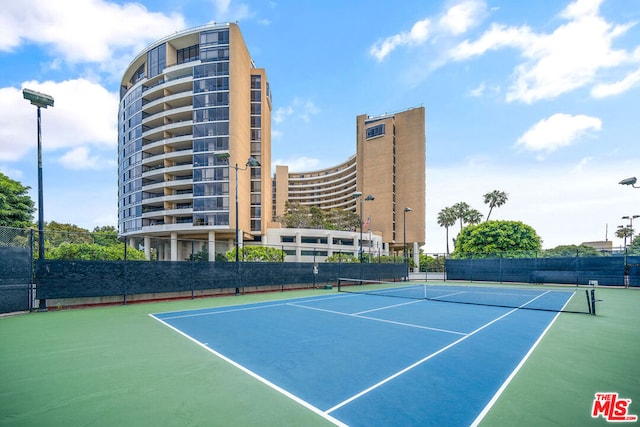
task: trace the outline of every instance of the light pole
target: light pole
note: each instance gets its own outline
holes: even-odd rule
[[[29,100],[31,104],[37,106],[37,147],[38,169],[38,224],[39,246],[39,258],[40,260],[44,259],[44,220],[43,197],[42,153],[41,130],[41,108],[53,107],[54,103],[54,99],[49,95],[24,88],[23,91],[23,98]]]
[[[630,216],[624,216],[620,219],[627,219],[629,220],[630,238],[630,244],[634,243],[633,242],[633,219],[639,218],[640,216],[640,215],[632,215]]]
[[[363,235],[363,201],[371,201],[376,198],[372,195],[368,195],[365,199],[361,199],[362,193],[357,191],[352,194],[353,198],[359,199],[360,205],[360,231],[359,254],[359,259],[362,264],[363,260],[363,249],[362,245]]]
[[[260,162],[252,156],[249,157],[244,168],[239,167],[236,162],[234,167],[229,164],[230,155],[229,153],[221,153],[216,155],[217,158],[221,160],[226,161],[229,165],[229,167],[233,167],[235,170],[235,250],[236,248],[235,259],[236,263],[239,262],[239,219],[238,186],[238,170],[246,170],[251,167],[256,167],[260,166]]]
[[[621,185],[630,185],[634,188],[640,188],[640,186],[636,186],[637,178],[635,177],[632,177],[621,180],[619,183]]]
[[[403,211],[403,226],[404,230],[403,231],[403,252],[405,264],[406,272],[406,276],[405,276],[408,280],[409,274],[409,266],[407,258],[406,234],[406,213],[411,211],[413,210],[409,207],[405,207]]]

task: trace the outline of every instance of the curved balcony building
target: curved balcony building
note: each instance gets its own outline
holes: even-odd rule
[[[271,95],[265,70],[255,67],[237,24],[213,24],[176,33],[156,42],[137,55],[125,71],[121,83],[118,125],[118,233],[137,247],[143,247],[149,257],[158,259],[181,260],[198,250],[207,249],[209,260],[233,247],[237,230],[241,240],[261,240],[271,219],[270,139]],[[258,161],[261,166],[246,166],[250,156]],[[198,248],[193,248],[193,241],[201,242]]]
[[[363,232],[371,231],[380,235],[385,248],[390,254],[403,252],[405,241],[416,257],[418,247],[425,242],[426,157],[425,118],[425,107],[417,107],[395,113],[376,116],[361,115],[356,118],[356,154],[341,164],[321,170],[308,172],[290,172],[287,166],[276,166],[276,173],[273,183],[273,217],[278,218],[285,214],[285,202],[295,203],[327,209],[336,208],[353,210],[363,218]]]

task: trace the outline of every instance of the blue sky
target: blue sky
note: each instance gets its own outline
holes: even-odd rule
[[[0,171],[32,188],[32,198],[37,201],[36,112],[20,93],[25,86],[54,96],[55,108],[43,110],[44,220],[75,224],[87,228],[117,224],[117,110],[119,81],[130,60],[149,44],[173,32],[213,22],[238,22],[256,65],[266,69],[273,93],[272,164],[288,164],[293,171],[315,170],[341,163],[355,152],[355,117],[360,114],[379,115],[422,105],[426,108],[427,172],[427,252],[445,251],[445,231],[435,223],[438,211],[462,200],[487,215],[482,195],[495,189],[509,193],[508,203],[492,212],[491,219],[519,220],[535,228],[547,248],[609,238],[616,248],[623,243],[613,235],[618,225],[629,225],[621,216],[640,214],[640,191],[617,183],[623,178],[640,175],[638,102],[640,98],[640,2],[624,0],[483,0],[324,1],[146,0],[138,2],[95,0],[62,1],[28,0],[3,4],[0,18]]]

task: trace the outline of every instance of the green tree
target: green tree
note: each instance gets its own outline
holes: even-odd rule
[[[206,245],[203,245],[201,249],[197,252],[188,256],[186,259],[188,261],[205,262],[209,261],[209,257],[208,248]],[[226,256],[225,259],[226,261]]]
[[[455,244],[454,256],[463,257],[467,254],[471,254],[475,256],[487,255],[492,256],[500,255],[507,256],[523,256],[523,251],[539,251],[541,248],[541,239],[533,228],[521,222],[515,221],[496,221],[492,220],[475,225],[470,225],[464,228],[459,234]]]
[[[627,226],[619,226],[615,233],[615,236],[619,238],[624,239],[624,246],[626,249],[627,245],[627,238],[631,238],[633,235],[633,231],[631,227]]]
[[[433,256],[425,254],[420,254],[420,272],[443,272],[444,270],[445,257],[440,255]]]
[[[545,250],[544,252],[544,256],[549,257],[565,257],[588,256],[600,256],[604,254],[591,246],[581,245],[561,245],[554,248]]]
[[[53,221],[45,224],[44,231],[45,229],[45,246],[56,247],[63,243],[94,243],[94,240],[90,232],[86,229],[68,223],[64,224]]]
[[[245,246],[240,248],[239,259],[245,262],[283,262],[285,258],[286,254],[283,250],[271,247],[263,246]],[[227,261],[235,261],[236,247],[226,252]]]
[[[62,242],[59,246],[51,248],[46,252],[46,259],[65,260],[124,260],[124,244],[107,246],[91,243],[76,243]],[[127,260],[145,260],[144,252],[129,247],[127,250]]]
[[[485,220],[488,221],[494,207],[499,207],[505,204],[508,199],[508,194],[505,192],[497,190],[494,190],[485,194],[484,195],[484,203],[489,206],[489,211]]]
[[[325,259],[325,262],[330,263],[359,263],[360,261],[357,257],[352,254],[344,253],[339,252],[341,253],[335,253]]]
[[[96,244],[104,246],[118,245],[122,243],[118,239],[118,232],[114,226],[102,226],[100,227],[95,227],[93,231],[90,234]]]
[[[457,219],[457,214],[455,210],[451,207],[445,207],[438,213],[437,220],[438,225],[445,228],[446,234],[446,250],[448,255],[450,253],[449,246],[449,227],[453,226]]]
[[[633,239],[632,243],[628,246],[627,247],[627,254],[630,255],[640,255],[640,233],[633,238]]]
[[[477,210],[475,209],[470,209],[465,212],[464,217],[464,221],[467,223],[473,225],[478,224],[483,221],[482,220],[483,215]]]
[[[33,224],[33,214],[35,211],[35,205],[27,193],[30,187],[24,186],[19,182],[11,179],[0,172],[0,226],[19,228],[30,228]]]

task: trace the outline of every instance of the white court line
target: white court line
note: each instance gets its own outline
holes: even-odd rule
[[[382,307],[363,311],[354,313],[352,314],[356,315],[360,315],[372,312],[384,310],[401,306],[413,304],[422,302],[425,300],[413,300],[415,301],[411,301]]]
[[[299,308],[318,311],[345,316],[371,320],[384,323],[388,323],[403,326],[427,330],[452,334],[459,335],[466,335],[466,333],[462,332],[443,329],[424,326],[413,324],[406,323],[360,315],[358,314],[347,313],[331,310],[289,303],[288,305],[294,306]]]
[[[343,427],[348,427],[348,426],[330,415],[302,399],[291,393],[271,382],[229,358],[218,352],[178,329],[151,314],[148,315],[186,338],[230,364],[273,389],[288,397],[299,404],[338,426]]]
[[[188,312],[206,310],[212,310],[207,312],[193,313],[163,317],[163,319],[168,320],[173,319],[195,317],[242,311],[254,310],[288,305],[289,303],[285,302],[271,303],[251,303],[247,305],[241,305],[226,309],[219,309],[222,307],[214,307],[207,309],[198,309],[188,310]],[[336,296],[321,297],[310,297],[302,300],[298,302],[321,301],[338,298],[344,298],[349,295],[334,295]],[[154,315],[162,315],[172,313],[171,311],[166,313],[157,313]]]
[[[338,404],[326,411],[327,415],[328,414],[342,407],[363,396],[396,378],[418,366],[467,339],[496,322],[504,318],[517,311],[519,308],[514,308],[508,312],[485,324],[468,334],[420,360],[388,377]],[[545,294],[546,292],[537,296],[526,303],[523,306],[530,303]]]
[[[544,331],[532,346],[524,357],[511,373],[492,398],[473,422],[470,427],[477,427],[494,405],[518,372],[525,363],[551,327],[560,314],[558,312]]]

